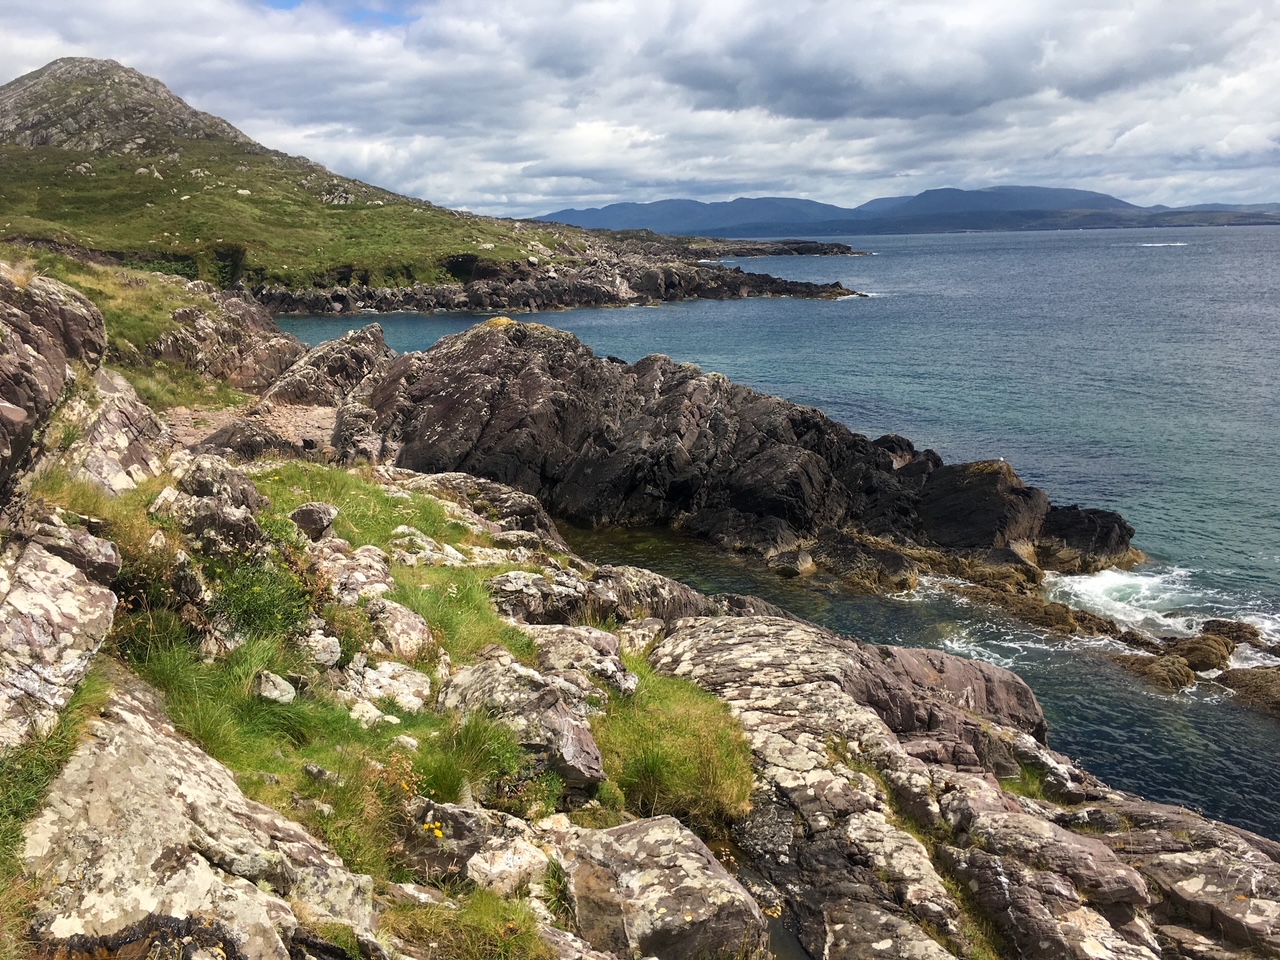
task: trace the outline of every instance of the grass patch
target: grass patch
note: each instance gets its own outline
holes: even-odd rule
[[[593,731],[603,756],[606,772],[624,793],[628,809],[643,816],[671,814],[705,835],[722,836],[729,823],[749,812],[753,778],[751,754],[740,725],[724,703],[686,679],[658,676],[641,656],[624,655],[627,667],[640,678],[635,694],[611,697],[605,714],[593,720]]]
[[[1047,799],[1045,787],[1046,781],[1046,772],[1043,768],[1023,763],[1019,763],[1020,771],[1017,777],[1001,779],[999,784],[1003,790],[1029,799],[1040,800]]]
[[[523,663],[530,664],[536,661],[536,647],[528,636],[499,617],[484,582],[505,568],[421,568],[398,566],[394,571],[397,586],[387,597],[413,610],[427,620],[438,643],[458,662],[471,662],[480,650],[490,644],[501,644]]]
[[[490,892],[478,889],[461,898],[457,911],[441,906],[396,905],[389,908],[380,918],[380,930],[415,944],[431,944],[435,950],[431,955],[457,960],[552,960],[557,954],[539,937],[535,917],[526,902],[505,900]]]
[[[100,672],[91,670],[80,684],[54,728],[47,737],[27,743],[0,756],[0,870],[0,960],[18,960],[29,955],[26,934],[32,891],[22,877],[21,859],[24,824],[38,812],[49,786],[79,744],[85,725],[102,710],[110,693],[109,684]]]
[[[468,530],[448,518],[444,508],[435,499],[415,494],[404,497],[392,495],[364,474],[311,463],[286,462],[254,475],[253,479],[262,493],[272,501],[276,512],[286,515],[305,502],[322,501],[338,507],[340,511],[334,523],[334,533],[356,546],[373,544],[383,548],[392,537],[392,531],[402,525],[410,526],[443,543],[460,543],[468,536]]]

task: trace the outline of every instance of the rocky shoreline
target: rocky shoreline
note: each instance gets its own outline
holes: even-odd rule
[[[637,236],[604,234],[579,246],[570,245],[519,261],[499,262],[480,253],[452,256],[444,265],[456,282],[434,285],[420,283],[399,287],[371,287],[356,280],[345,286],[299,290],[275,286],[254,286],[251,296],[274,314],[308,314],[410,311],[487,311],[532,312],[579,307],[623,306],[694,299],[738,299],[750,297],[788,297],[827,299],[860,295],[838,283],[820,284],[782,279],[713,262],[722,258],[819,255],[860,255],[844,244],[807,241],[685,241],[643,233]]]
[[[598,524],[662,522],[756,554],[798,576],[817,563],[867,587],[903,582],[925,570],[948,569],[997,594],[1033,599],[1041,569],[1089,569],[1130,559],[1130,528],[1114,513],[1053,505],[1001,463],[951,465],[895,436],[866,440],[806,409],[657,356],[631,366],[597,358],[567,333],[504,319],[480,325],[423,354],[392,355],[375,325],[310,351],[275,333],[254,305],[193,285],[209,306],[184,316],[155,353],[260,393],[252,409],[192,444],[175,444],[169,426],[102,364],[106,340],[101,313],[62,283],[0,270],[0,389],[7,532],[0,558],[0,752],[21,749],[52,729],[94,660],[111,688],[25,831],[18,855],[32,892],[30,930],[39,956],[434,957],[434,946],[393,923],[403,909],[458,915],[454,891],[476,889],[519,903],[539,933],[527,956],[607,960],[628,957],[769,956],[768,921],[786,924],[812,958],[1213,959],[1280,955],[1280,844],[1184,810],[1113,790],[1046,746],[1046,721],[1029,687],[1008,670],[932,651],[896,649],[833,634],[752,597],[708,596],[641,568],[592,566],[567,549],[548,511]],[[180,733],[162,696],[101,650],[113,623],[143,594],[198,639],[210,670],[244,643],[222,619],[217,557],[299,570],[326,612],[289,637],[295,672],[251,671],[252,702],[337,704],[367,730],[434,713],[484,714],[510,726],[538,771],[555,774],[557,813],[520,817],[475,797],[447,803],[415,791],[393,758],[349,758],[350,770],[232,771]],[[616,826],[584,825],[608,786],[594,724],[607,705],[635,694],[639,670],[691,681],[729,706],[749,749],[755,779],[748,810],[727,826],[736,859],[724,861],[677,819],[624,813]],[[403,522],[377,543],[355,546],[332,529],[346,507],[304,502],[282,520],[261,493],[295,459],[372,462],[349,475],[389,504],[433,504],[464,539],[446,544]],[[400,573],[473,570],[522,653],[494,643],[453,661],[430,622],[392,596]],[[389,853],[412,880],[389,882],[355,872],[318,836],[344,779],[403,785],[387,837]],[[105,520],[54,508],[28,492],[52,468],[116,497],[155,483],[145,509],[157,532],[118,547]],[[288,435],[300,412],[331,411],[327,436]],[[202,338],[244,316],[253,313],[261,336]],[[269,778],[288,775],[310,793],[271,792]],[[334,629],[359,622],[357,647]],[[410,758],[431,744],[395,743]],[[249,799],[250,784],[279,805]]]

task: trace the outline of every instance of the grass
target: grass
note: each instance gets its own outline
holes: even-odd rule
[[[1017,777],[1000,779],[1000,785],[1003,790],[1029,799],[1040,800],[1047,799],[1045,786],[1046,782],[1046,772],[1043,768],[1023,763],[1019,763],[1020,771]]]
[[[640,678],[635,694],[611,697],[605,714],[593,720],[593,731],[602,753],[606,772],[624,793],[628,809],[643,816],[673,815],[704,835],[723,836],[728,824],[748,813],[754,781],[750,751],[740,726],[725,704],[686,679],[658,676],[641,656],[625,655],[627,667]]]
[[[476,890],[461,898],[457,911],[444,906],[393,905],[380,918],[380,929],[384,932],[421,945],[430,945],[433,951],[425,956],[434,960],[554,960],[556,953],[539,937],[535,918],[527,904],[521,901],[507,901],[485,890]]]
[[[357,473],[317,464],[286,462],[256,474],[253,479],[259,488],[272,502],[277,512],[286,515],[299,505],[313,501],[322,501],[338,507],[340,512],[334,523],[334,533],[356,546],[373,544],[383,548],[392,538],[392,531],[402,525],[414,527],[425,535],[444,543],[461,543],[469,533],[465,528],[449,519],[443,507],[435,499],[415,494],[400,498],[387,492],[366,473]]]
[[[451,258],[462,254],[502,263],[535,255],[554,262],[572,262],[573,256],[554,252],[583,231],[549,225],[515,223],[457,213],[328,174],[301,159],[225,142],[184,141],[176,146],[174,157],[101,157],[46,147],[31,149],[0,145],[0,239],[26,238],[111,252],[125,260],[225,286],[236,280],[299,287],[355,283],[398,285],[468,279],[451,273]],[[354,202],[339,206],[324,201],[336,178],[353,196]],[[136,169],[154,165],[164,179],[136,175]],[[84,161],[92,164],[92,175],[80,175],[71,168]]]
[[[38,812],[48,788],[79,743],[86,725],[105,705],[111,689],[101,673],[91,670],[81,683],[53,730],[43,739],[31,741],[0,756],[0,830],[0,960],[18,960],[29,955],[26,934],[32,890],[23,878],[21,863],[24,824]]]
[[[428,621],[438,644],[456,661],[462,663],[473,661],[480,650],[491,644],[503,645],[520,661],[530,665],[536,661],[536,647],[528,636],[499,617],[492,604],[485,582],[504,568],[425,568],[397,566],[393,571],[397,586],[387,597],[413,610]]]

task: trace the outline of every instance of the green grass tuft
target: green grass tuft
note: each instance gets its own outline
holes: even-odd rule
[[[626,656],[627,667],[641,678],[634,695],[611,697],[605,715],[593,721],[593,730],[604,759],[605,769],[625,795],[628,809],[643,816],[671,814],[705,835],[723,836],[728,824],[749,812],[754,779],[750,751],[740,725],[726,705],[688,680],[657,675],[642,657]]]
[[[478,889],[463,897],[456,911],[444,906],[394,905],[383,914],[380,921],[380,930],[415,944],[434,944],[433,956],[446,957],[452,960],[552,960],[557,954],[538,936],[536,920],[525,902],[505,900],[490,892]]]

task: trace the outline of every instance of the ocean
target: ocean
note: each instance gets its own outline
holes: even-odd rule
[[[822,282],[836,280],[871,296],[826,302],[780,299],[681,303],[650,307],[563,311],[534,318],[575,333],[598,352],[631,360],[660,352],[815,407],[871,438],[892,431],[939,452],[947,462],[1002,457],[1057,502],[1118,509],[1138,530],[1134,541],[1151,559],[1137,570],[1051,579],[1053,597],[1163,635],[1191,634],[1209,616],[1247,620],[1280,641],[1280,229],[1259,227],[1007,233],[841,238],[872,257],[770,257],[737,262],[745,269]],[[879,599],[806,589],[738,559],[658,531],[575,531],[570,540],[592,559],[642,563],[707,589],[758,593],[818,622],[869,641],[934,647],[1007,665],[1031,682],[1050,721],[1050,743],[1116,787],[1189,806],[1280,840],[1280,721],[1234,705],[1229,692],[1207,680],[1188,693],[1165,695],[1145,687],[1100,655],[1113,647],[1100,640],[1055,640],[986,609],[959,602],[930,583],[910,595]],[[376,319],[395,350],[420,350],[482,316],[391,314],[381,316],[281,318],[282,325],[312,344]],[[1242,649],[1240,663],[1280,662]]]

